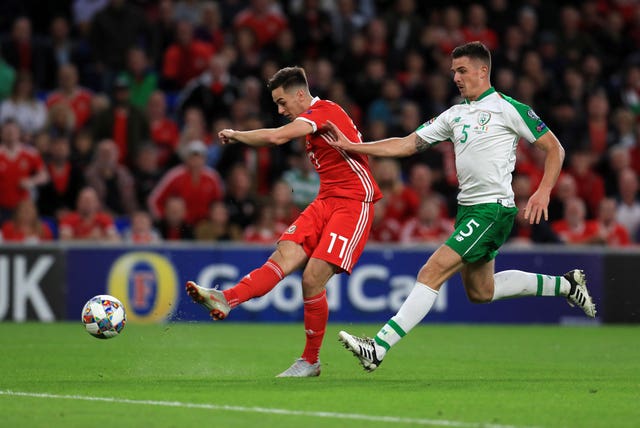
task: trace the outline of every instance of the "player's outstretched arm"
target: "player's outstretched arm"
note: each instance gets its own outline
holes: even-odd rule
[[[539,223],[541,219],[548,220],[548,206],[550,199],[550,195],[560,173],[564,159],[565,153],[564,149],[555,135],[550,130],[534,142],[535,146],[541,149],[546,153],[543,177],[537,189],[528,200],[524,213],[524,218],[529,220],[530,224]]]
[[[402,157],[409,156],[421,150],[424,144],[425,149],[429,145],[414,133],[402,138],[398,137],[389,138],[373,142],[353,143],[339,130],[337,126],[330,121],[327,121],[325,131],[328,137],[328,143],[333,146],[349,151],[382,157]]]
[[[307,122],[300,120],[295,120],[287,124],[278,128],[265,128],[247,131],[240,131],[232,129],[224,129],[217,134],[223,144],[228,144],[240,142],[252,146],[280,145],[299,137],[305,136],[313,132],[313,127]]]

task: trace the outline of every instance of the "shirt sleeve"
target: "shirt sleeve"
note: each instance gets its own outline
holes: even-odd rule
[[[419,127],[415,131],[418,136],[432,145],[436,144],[443,141],[447,141],[453,139],[452,130],[446,118],[448,117],[448,111],[445,112],[435,117],[424,123]]]

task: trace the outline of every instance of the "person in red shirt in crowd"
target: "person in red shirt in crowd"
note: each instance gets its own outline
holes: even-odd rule
[[[170,45],[165,52],[163,59],[162,76],[166,83],[176,89],[184,87],[189,81],[203,72],[207,67],[211,56],[216,52],[212,44],[194,38],[194,30],[192,24],[187,21],[179,21],[176,25],[176,42]]]
[[[498,37],[495,31],[487,26],[487,14],[485,8],[479,4],[470,4],[467,14],[467,24],[462,29],[465,42],[480,41],[492,51],[498,48]]]
[[[0,240],[17,242],[34,243],[42,241],[49,241],[53,239],[53,234],[49,226],[44,222],[39,219],[37,209],[34,203],[31,199],[25,199],[19,203],[16,208],[12,219],[4,222],[1,229],[0,236]]]
[[[192,226],[185,222],[187,209],[185,202],[180,196],[169,196],[164,203],[164,209],[163,216],[156,223],[156,227],[164,240],[174,241],[179,240],[190,240],[194,239],[194,231]]]
[[[78,85],[78,71],[74,64],[69,63],[59,67],[58,72],[58,88],[51,92],[46,99],[46,104],[49,109],[58,104],[65,103],[71,108],[75,119],[74,123],[76,131],[80,129],[87,123],[91,115],[91,105],[92,93],[88,90]]]
[[[616,213],[617,205],[615,199],[611,198],[605,198],[600,201],[597,219],[598,233],[602,244],[619,247],[631,245],[631,239],[627,230],[623,225],[616,220]]]
[[[387,204],[386,211],[386,219],[392,218],[402,224],[417,214],[418,208],[420,203],[420,199],[414,189],[404,184],[402,180],[399,161],[389,158],[384,158],[374,161],[372,169],[376,180],[383,194]]]
[[[388,243],[395,242],[399,242],[400,238],[400,233],[402,229],[402,224],[393,218],[387,218],[386,214],[387,206],[387,202],[384,197],[376,203],[369,240],[371,242]]]
[[[99,199],[96,191],[90,187],[85,187],[79,193],[76,207],[76,211],[68,213],[62,216],[59,222],[59,234],[60,240],[87,240],[99,242],[110,241],[119,241],[120,237],[116,228],[112,217],[105,212],[101,211]]]
[[[409,219],[403,226],[400,235],[400,242],[405,243],[420,243],[441,244],[454,232],[453,222],[449,219],[442,217],[442,199],[436,196],[431,196],[421,201],[417,215],[413,218]]]
[[[293,191],[287,182],[278,179],[274,184],[271,190],[271,196],[273,207],[275,220],[286,229],[300,214],[302,210],[296,206],[293,200]]]
[[[273,244],[277,242],[279,238],[287,229],[287,225],[277,220],[275,207],[273,203],[264,203],[258,207],[258,217],[256,222],[245,229],[243,236],[243,241],[245,242],[257,244]]]
[[[599,228],[598,223],[594,220],[586,220],[586,206],[584,201],[576,196],[565,201],[564,214],[563,219],[555,221],[551,224],[552,230],[561,240],[567,244],[591,244],[599,241]]]
[[[131,215],[130,222],[130,227],[124,232],[124,241],[127,242],[137,244],[153,244],[158,243],[162,240],[158,231],[154,228],[151,216],[146,211],[136,211]]]
[[[96,114],[92,121],[92,128],[94,141],[109,139],[115,142],[119,150],[118,163],[132,167],[135,163],[136,152],[149,140],[149,126],[145,114],[130,102],[129,82],[127,78],[118,77],[114,83],[113,94],[113,105]]]
[[[50,144],[49,155],[46,165],[47,170],[51,180],[38,188],[38,197],[37,199],[38,209],[41,215],[59,218],[59,216],[74,209],[79,192],[84,187],[85,179],[83,172],[70,160],[71,152],[71,143],[68,136],[64,135],[53,136]]]
[[[587,210],[587,217],[594,218],[598,210],[599,203],[605,196],[604,181],[592,168],[593,156],[590,151],[583,150],[574,152],[571,156],[570,161],[570,165],[568,171],[575,179],[577,186],[577,195],[586,202]]]
[[[174,153],[178,145],[179,139],[179,129],[177,123],[167,115],[167,103],[165,93],[159,90],[153,92],[149,99],[146,112],[150,128],[150,135],[151,139],[158,149],[158,163],[160,167],[166,167],[170,159]]]
[[[0,146],[0,220],[7,219],[22,200],[30,198],[33,191],[40,185],[46,183],[49,179],[44,163],[39,153],[34,149],[20,142],[20,129],[16,121],[9,119],[3,123],[0,136],[2,140]]]
[[[148,204],[152,214],[158,219],[163,217],[165,201],[171,196],[180,196],[185,202],[187,208],[186,217],[186,222],[193,226],[199,221],[207,218],[210,204],[214,201],[222,200],[224,193],[224,184],[217,171],[205,165],[207,148],[203,141],[195,140],[187,144],[183,149],[184,162],[168,171],[150,194]]]
[[[350,273],[362,253],[371,227],[374,204],[382,195],[369,169],[367,156],[352,154],[330,147],[323,130],[329,119],[354,141],[360,141],[360,133],[351,119],[341,107],[330,101],[311,96],[305,70],[299,67],[288,67],[277,71],[269,81],[268,86],[279,113],[292,122],[277,128],[264,128],[247,131],[224,129],[218,134],[224,144],[242,143],[255,147],[284,144],[299,137],[305,137],[305,150],[320,177],[320,189],[317,197],[280,237],[276,249],[267,262],[247,275],[234,287],[222,291],[201,287],[191,281],[186,283],[187,292],[194,301],[203,305],[214,319],[224,319],[234,307],[250,299],[268,293],[287,275],[303,267],[302,288],[306,345],[301,357],[277,377],[310,377],[320,375],[321,367],[319,354],[329,315],[325,286],[334,274],[344,272]]]
[[[236,29],[245,27],[250,29],[255,35],[259,47],[263,47],[268,44],[274,42],[279,33],[288,27],[288,23],[287,19],[282,13],[277,4],[270,0],[251,0],[249,6],[239,12],[234,21],[234,26]]]

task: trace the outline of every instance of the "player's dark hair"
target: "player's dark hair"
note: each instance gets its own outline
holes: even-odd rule
[[[482,43],[478,41],[474,41],[457,47],[453,50],[451,55],[453,59],[464,57],[468,57],[472,59],[476,59],[481,61],[487,65],[490,70],[491,68],[491,54],[488,48]]]
[[[304,69],[300,67],[287,67],[281,69],[273,75],[271,79],[268,82],[268,88],[272,91],[280,87],[282,87],[286,92],[289,88],[296,87],[308,87],[308,83]]]

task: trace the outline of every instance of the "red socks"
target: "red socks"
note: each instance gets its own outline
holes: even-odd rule
[[[316,296],[304,299],[304,325],[306,336],[306,343],[302,358],[312,364],[317,363],[322,342],[325,332],[329,314],[328,303],[326,297],[326,290],[324,290]]]
[[[262,296],[267,293],[277,285],[279,281],[283,279],[284,275],[281,267],[270,258],[263,266],[254,270],[243,278],[237,285],[230,289],[224,290],[223,293],[231,308],[233,308],[246,301],[254,297]]]

